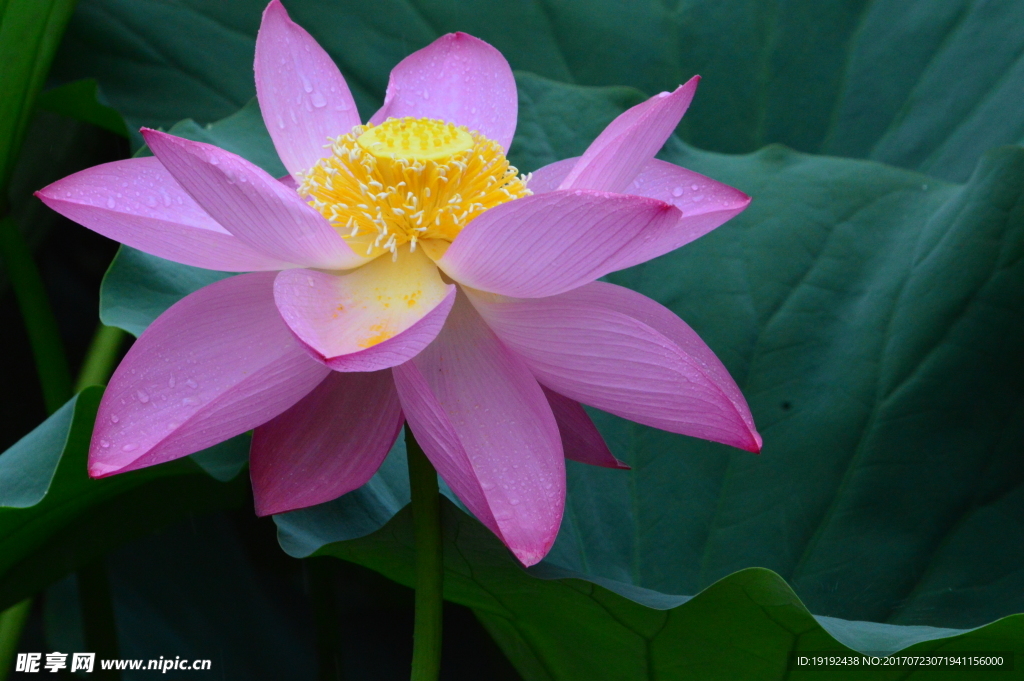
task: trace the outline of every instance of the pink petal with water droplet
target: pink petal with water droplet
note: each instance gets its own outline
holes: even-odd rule
[[[537,300],[505,298],[469,291],[472,303],[506,346],[523,358],[541,383],[569,398],[640,423],[757,452],[762,442],[742,393],[720,361],[694,331],[668,309],[634,291],[602,282],[595,282],[565,294]]]
[[[681,211],[681,217],[672,229],[659,232],[654,239],[652,234],[644,234],[630,246],[624,247],[617,256],[616,269],[622,269],[651,259],[672,251],[708,233],[744,210],[750,203],[750,197],[741,191],[700,174],[670,163],[654,159],[648,162],[633,181],[626,193],[653,198],[673,205]],[[534,172],[528,187],[537,195],[556,190],[580,159],[572,158],[550,164]]]
[[[175,304],[154,321],[137,340],[111,378],[100,405],[90,447],[89,474],[100,477],[157,464],[188,455],[256,427],[288,409],[324,379],[330,370],[309,357],[282,321],[273,300],[273,272],[237,275],[204,287]]]
[[[660,233],[654,238],[636,240],[616,254],[616,269],[630,267],[670,252],[708,233],[742,212],[750,204],[751,198],[741,191],[697,173],[664,161],[650,160],[634,181],[629,190],[631,194],[654,198],[673,205],[679,209],[682,215],[673,228]]]
[[[257,514],[261,516],[280,513],[329,501],[363,485],[376,473],[401,429],[404,420],[390,370],[375,372],[331,373],[322,383],[289,410],[255,429],[250,456],[250,468]]]
[[[440,119],[475,130],[499,144],[507,152],[516,128],[518,105],[516,85],[511,69],[502,54],[489,44],[465,33],[453,33],[442,36],[426,47],[406,57],[391,72],[384,105],[370,120],[377,125],[388,118],[421,117]]]
[[[191,266],[223,271],[253,271],[286,269],[295,265],[256,250],[231,234],[206,213],[181,187],[155,157],[145,157],[122,160],[92,167],[63,178],[34,194],[55,211],[102,235],[156,256]]]
[[[360,122],[354,101],[345,80],[331,58],[305,30],[292,21],[279,0],[273,0],[267,7],[257,36],[254,67],[257,95],[264,121],[284,165],[293,176],[310,169],[320,159],[331,154],[327,139],[346,134]]]
[[[357,255],[326,220],[294,192],[253,164],[236,155],[209,144],[195,142],[157,131],[143,128],[142,134],[156,156],[178,182],[206,212],[230,232],[256,250],[303,266],[330,269],[350,269],[366,262],[365,258]]]
[[[680,213],[674,207],[653,199],[601,192],[576,190],[551,192],[505,203],[487,211],[470,222],[437,262],[444,272],[459,283],[481,290],[519,297],[543,297],[557,294],[585,284],[617,269],[616,253],[638,238],[653,239],[677,222]]]
[[[412,361],[392,369],[404,413],[418,442],[444,480],[480,521],[493,531],[526,566],[542,560],[555,540],[564,508],[565,492],[564,460],[558,428],[543,392],[524,364],[498,341],[461,294],[440,336]]]
[[[640,170],[652,159],[675,129],[691,102],[700,78],[696,76],[671,93],[663,92],[621,114],[592,143],[561,184],[562,189],[578,188],[617,192],[625,192]]]

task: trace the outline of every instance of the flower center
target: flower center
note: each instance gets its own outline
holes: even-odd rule
[[[410,161],[440,161],[469,150],[474,146],[474,139],[467,130],[438,120],[402,118],[404,119],[391,119],[378,126],[370,127],[356,139],[358,145],[380,159],[388,159],[403,158]]]
[[[392,118],[379,125],[356,126],[347,134],[330,140],[333,153],[304,174],[299,193],[309,198],[311,205],[323,214],[356,251],[374,257],[388,251],[396,258],[398,247],[408,242],[412,251],[420,241],[428,254],[440,253],[474,217],[496,205],[531,194],[526,185],[528,178],[520,177],[516,168],[509,165],[499,144],[476,132],[435,119]]]

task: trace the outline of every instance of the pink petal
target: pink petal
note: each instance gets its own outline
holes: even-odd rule
[[[531,173],[528,183],[528,187],[534,195],[545,193],[557,190],[561,184],[579,161],[581,157],[573,157],[551,163]]]
[[[666,162],[655,159],[648,162],[630,187],[630,193],[653,198],[672,204],[680,210],[682,216],[673,229],[661,232],[654,238],[637,239],[617,254],[616,269],[621,269],[641,263],[672,251],[708,233],[743,211],[750,203],[750,197],[741,191],[697,173]]]
[[[616,269],[623,269],[672,251],[708,233],[744,210],[750,203],[750,197],[741,191],[679,166],[652,158],[629,186],[628,194],[650,197],[673,205],[680,210],[681,216],[674,228],[658,233],[657,238],[649,238],[651,234],[643,234],[629,246],[623,248],[617,256]],[[578,159],[566,159],[546,166],[535,172],[528,185],[535,195],[555,190],[571,170]]]
[[[346,134],[360,122],[358,112],[346,82],[331,58],[305,30],[291,20],[279,0],[272,0],[264,11],[262,23],[257,36],[254,67],[257,95],[264,121],[284,165],[293,176],[308,170],[322,158],[329,155],[328,139]]]
[[[375,474],[396,439],[404,421],[391,373],[387,370],[376,372],[342,373],[332,372],[321,384],[286,412],[255,429],[250,456],[250,467],[257,515],[263,516],[311,506],[334,499],[361,486]]]
[[[631,468],[614,457],[590,417],[579,403],[555,392],[547,388],[543,388],[559,429],[565,457],[579,462],[602,467],[622,469]]]
[[[118,161],[89,168],[64,178],[34,194],[53,210],[107,237],[156,256],[195,267],[224,271],[252,271],[285,269],[294,265],[255,250],[228,232],[204,211],[179,185],[156,158],[146,157]]]
[[[678,221],[679,210],[661,201],[640,197],[576,190],[551,192],[505,203],[487,211],[470,222],[437,262],[449,277],[467,286],[504,295],[533,298],[554,295],[581,286],[617,269],[617,253],[639,237],[654,240]]]
[[[389,253],[358,269],[339,275],[309,270],[292,270],[281,272],[274,284],[275,299],[284,320],[315,357],[337,371],[372,371],[398,365],[414,357],[437,336],[455,300],[455,286],[444,283],[436,267],[421,251],[411,253],[406,249],[400,249],[398,262],[393,262]]]
[[[365,259],[355,254],[328,222],[293,191],[256,166],[236,155],[209,144],[195,142],[153,130],[143,129],[142,133],[147,143],[169,172],[206,212],[235,236],[256,250],[301,266],[331,269],[349,269],[363,263]]]
[[[445,481],[474,514],[501,539],[526,566],[538,562],[549,550],[558,531],[564,507],[565,491],[564,461],[558,429],[542,390],[520,359],[508,352],[460,294],[441,335],[412,361],[392,369],[404,413],[420,445]]]
[[[744,396],[719,360],[693,330],[666,308],[640,294],[611,284],[596,282],[563,295],[537,300],[515,300],[471,292],[471,301],[508,348],[522,356],[542,384],[574,400],[653,427],[715,441],[757,453],[762,445]]]
[[[563,189],[580,188],[624,193],[638,173],[657,153],[674,130],[690,104],[699,81],[698,75],[671,93],[664,92],[628,110],[615,119],[590,146],[559,187]]]
[[[465,33],[453,33],[442,36],[426,47],[413,53],[401,61],[391,72],[384,105],[370,120],[377,125],[388,118],[421,117],[440,119],[475,130],[499,144],[507,151],[515,132],[518,108],[516,84],[510,67],[500,52],[487,43]]]
[[[280,318],[272,298],[273,273],[253,273],[227,278],[192,293],[159,316],[134,344],[114,374],[100,404],[90,450],[89,473],[94,478],[161,463],[193,453],[251,429],[287,410],[323,380],[330,370],[309,358]]]

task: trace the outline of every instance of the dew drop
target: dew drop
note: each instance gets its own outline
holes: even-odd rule
[[[136,449],[137,449],[138,445],[133,443],[128,443],[128,444],[123,445],[122,450],[126,452],[130,452]]]
[[[176,381],[173,375],[169,377],[168,385],[170,388],[174,388],[176,384]]]
[[[151,195],[147,198],[147,205],[150,207],[156,207],[158,202],[157,203],[156,197],[155,197]]]
[[[306,93],[310,93],[314,90],[312,84],[306,75],[300,71],[299,75],[302,81],[303,88]]]
[[[327,102],[325,97],[320,91],[312,92],[311,101],[314,107],[319,108],[326,106]]]
[[[119,418],[117,415],[113,414],[110,417],[110,421],[115,424],[119,422]]]
[[[113,209],[116,207],[116,203],[114,198],[110,196],[107,200],[106,204],[109,209]]]
[[[277,118],[277,122],[278,126],[281,130],[285,128],[285,123],[282,116],[278,115]]]
[[[690,187],[692,191],[696,191],[699,190],[699,185],[695,183],[690,185],[692,186]]]
[[[111,446],[110,445],[109,441],[103,440],[100,441],[100,446],[103,448],[108,448]]]
[[[149,403],[150,399],[149,395],[143,390],[137,390],[137,396],[140,402],[144,404]]]
[[[677,197],[683,196],[682,195],[684,191],[682,186],[676,186],[672,191],[672,196]]]
[[[425,90],[424,90],[422,95],[425,100],[429,99],[429,91]]]

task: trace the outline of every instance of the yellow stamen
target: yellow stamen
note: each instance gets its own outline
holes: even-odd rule
[[[499,144],[478,133],[434,119],[391,119],[378,126],[357,126],[348,133],[330,141],[332,154],[305,173],[299,191],[315,209],[325,216],[356,251],[374,257],[390,250],[394,258],[400,245],[420,243],[432,253],[451,242],[466,224],[481,213],[499,204],[531,194],[516,168],[509,165]]]

